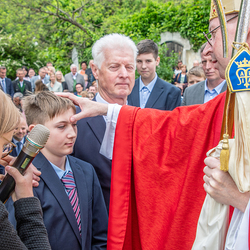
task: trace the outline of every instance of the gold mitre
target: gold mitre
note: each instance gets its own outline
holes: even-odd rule
[[[222,2],[224,9],[225,15],[227,14],[238,13],[240,9],[241,1],[242,0],[222,0]],[[215,4],[213,0],[211,0],[211,7],[210,16],[210,20],[214,18],[218,17]]]

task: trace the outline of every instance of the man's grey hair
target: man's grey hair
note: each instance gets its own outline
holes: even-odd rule
[[[13,99],[19,97],[20,101],[23,97],[23,94],[21,92],[17,92],[13,95]]]
[[[70,69],[70,71],[73,67],[77,67],[76,68],[78,67],[74,64],[71,64]]]
[[[113,49],[111,50],[129,48],[133,51],[134,56],[134,60],[136,63],[136,59],[138,51],[136,46],[134,42],[128,37],[124,35],[115,33],[107,35],[106,35],[101,38],[97,41],[95,43],[92,48],[92,55],[94,62],[95,65],[100,69],[102,64],[105,59],[105,50],[108,49]]]

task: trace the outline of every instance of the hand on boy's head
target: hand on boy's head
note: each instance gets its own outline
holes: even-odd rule
[[[80,107],[81,111],[81,112],[72,116],[70,120],[73,122],[77,121],[83,118],[96,116],[101,115],[106,115],[108,110],[108,105],[106,104],[100,103],[93,101],[89,100],[88,98],[78,97],[75,95],[71,93],[58,93],[57,91],[56,95],[63,97],[68,98],[76,105]]]

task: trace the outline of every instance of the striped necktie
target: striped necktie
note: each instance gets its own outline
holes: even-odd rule
[[[81,235],[81,226],[80,207],[79,200],[78,198],[77,191],[73,175],[74,174],[70,171],[62,177],[61,180],[64,185],[66,190],[72,207],[75,215],[78,226],[78,228]]]

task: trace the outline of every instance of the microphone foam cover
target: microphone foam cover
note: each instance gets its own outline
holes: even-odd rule
[[[39,124],[37,124],[30,132],[27,137],[27,140],[34,144],[38,145],[36,146],[44,147],[49,137],[50,133],[49,129],[43,125]]]

